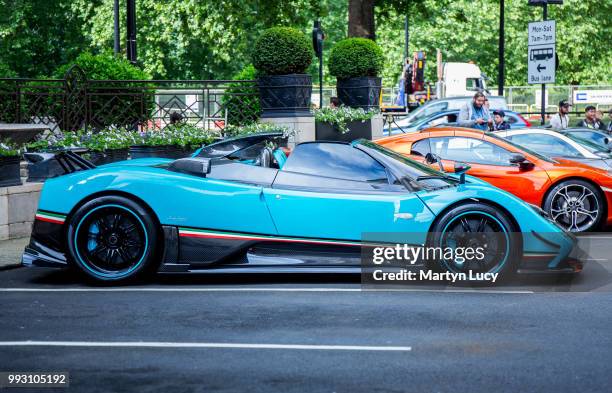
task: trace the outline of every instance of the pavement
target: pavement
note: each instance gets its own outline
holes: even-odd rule
[[[25,247],[29,242],[29,237],[23,237],[25,238],[20,238],[8,240],[0,240],[0,270],[15,267],[19,265],[21,261],[21,256]]]
[[[587,264],[583,272],[572,280],[534,275],[492,288],[442,287],[415,284],[391,291],[362,291],[358,277],[343,275],[288,275],[154,276],[149,282],[127,286],[88,286],[69,271],[44,268],[13,268],[0,271],[0,371],[69,371],[70,388],[49,391],[92,392],[312,392],[512,392],[523,391],[556,392],[608,392],[612,367],[612,264],[606,259]],[[20,392],[48,391],[20,388]]]

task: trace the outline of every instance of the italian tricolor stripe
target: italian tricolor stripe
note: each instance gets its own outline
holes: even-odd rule
[[[35,216],[36,219],[41,221],[48,222],[56,224],[63,224],[65,221],[66,216],[61,214],[38,210]]]
[[[241,240],[244,241],[260,241],[283,242],[330,245],[351,246],[362,246],[363,244],[359,242],[355,242],[338,240],[319,239],[307,238],[276,236],[250,234],[231,232],[226,232],[189,228],[179,227],[179,237],[207,238],[212,239]]]

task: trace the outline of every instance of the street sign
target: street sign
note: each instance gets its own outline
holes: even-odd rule
[[[548,20],[546,21],[529,23],[528,34],[528,84],[539,84],[554,83],[556,76],[556,24],[554,20]]]

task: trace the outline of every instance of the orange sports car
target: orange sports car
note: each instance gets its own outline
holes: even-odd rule
[[[490,133],[472,129],[453,127],[436,127],[418,132],[387,137],[375,142],[418,161],[423,162],[435,167],[441,166],[444,171],[453,172],[455,163],[466,163],[471,167],[467,173],[486,181],[515,195],[527,202],[541,207],[555,221],[569,231],[576,232],[594,230],[604,224],[612,225],[612,173],[607,170],[597,168],[562,158],[549,158]]]

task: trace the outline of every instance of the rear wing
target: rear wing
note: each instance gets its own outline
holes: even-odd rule
[[[74,151],[62,151],[55,153],[24,153],[24,157],[30,164],[39,164],[44,165],[44,163],[49,163],[54,160],[56,161],[64,172],[63,174],[68,174],[83,170],[94,169],[96,165],[73,152]]]

